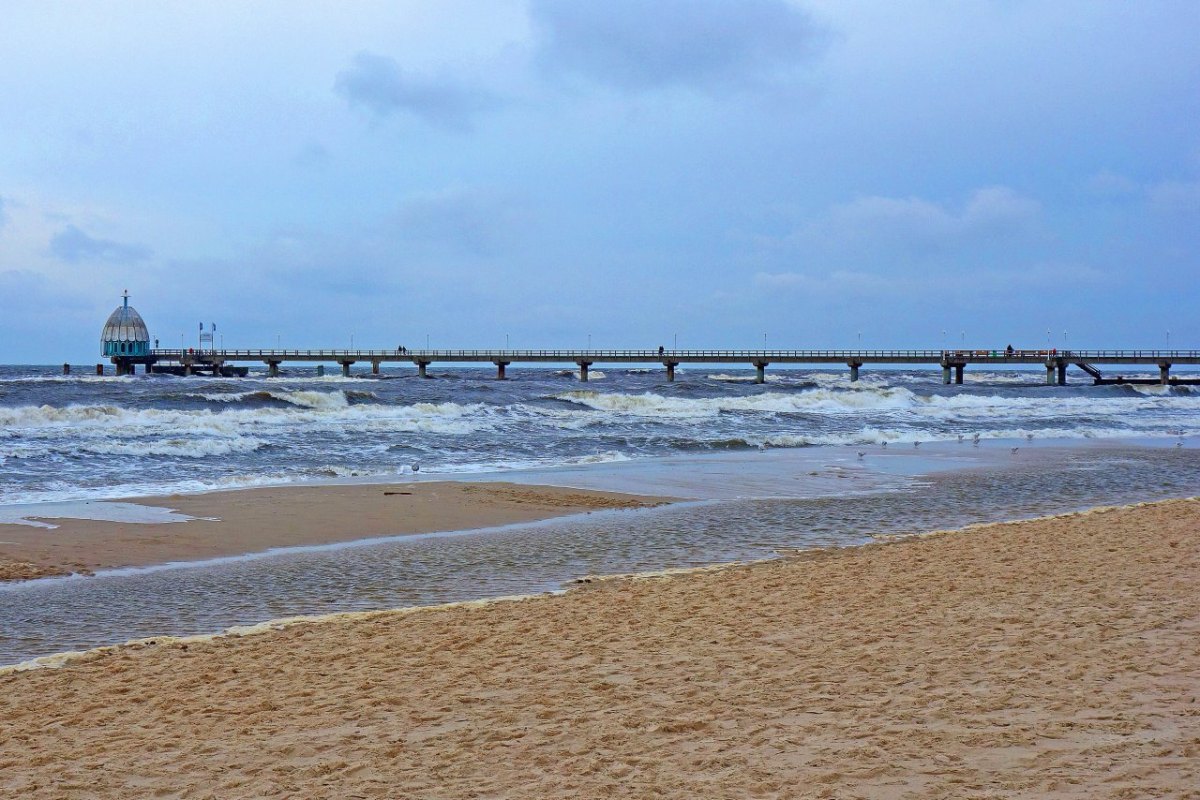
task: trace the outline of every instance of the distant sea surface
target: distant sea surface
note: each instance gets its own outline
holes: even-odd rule
[[[1070,387],[1044,386],[1041,373],[968,370],[964,386],[942,386],[939,371],[864,371],[862,381],[850,384],[846,370],[774,370],[765,385],[754,385],[752,371],[682,368],[675,383],[666,383],[663,369],[602,368],[583,384],[572,370],[509,369],[510,380],[496,381],[492,369],[436,369],[431,380],[418,379],[413,368],[386,370],[380,376],[318,377],[313,369],[291,369],[278,379],[255,373],[240,379],[140,375],[133,377],[62,376],[60,367],[0,366],[0,503],[104,498],[229,488],[325,478],[374,477],[384,480],[410,473],[415,463],[423,474],[453,475],[769,448],[893,446],[979,436],[983,439],[1165,439],[1200,433],[1200,387],[1093,386],[1080,375]]]

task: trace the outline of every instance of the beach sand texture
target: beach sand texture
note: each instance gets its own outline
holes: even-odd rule
[[[99,569],[221,557],[282,547],[312,545],[386,536],[468,529],[534,521],[592,510],[645,507],[666,501],[613,493],[505,483],[417,482],[399,484],[307,485],[130,499],[137,504],[172,509],[196,518],[185,522],[142,524],[65,518],[40,520],[58,527],[52,530],[19,524],[0,524],[0,581],[94,572]]]
[[[89,655],[62,668],[0,674],[0,795],[7,797],[250,797],[1083,798],[1200,797],[1200,501],[1188,500],[1085,513],[667,577],[595,581],[565,595],[301,624],[252,636],[126,647]]]

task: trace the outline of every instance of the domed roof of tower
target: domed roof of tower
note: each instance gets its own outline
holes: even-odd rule
[[[117,341],[134,342],[149,342],[150,336],[146,325],[140,314],[128,304],[128,291],[123,295],[123,304],[113,311],[103,328],[101,342]]]

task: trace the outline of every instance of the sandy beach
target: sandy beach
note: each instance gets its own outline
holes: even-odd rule
[[[284,626],[251,635],[184,641],[166,639],[91,652],[56,667],[0,674],[0,797],[621,797],[1110,798],[1200,797],[1200,500],[1181,500],[1007,524],[661,577],[593,580],[566,594],[428,609],[350,615]]]
[[[53,530],[21,524],[0,524],[0,580],[20,580],[75,573],[87,574],[100,569],[229,556],[287,546],[313,545],[386,536],[469,529],[526,522],[601,509],[637,508],[667,502],[662,498],[645,498],[615,493],[501,483],[417,482],[393,484],[301,485],[129,499],[139,505],[173,510],[194,519],[185,522],[135,523],[66,518],[33,519],[56,526]]]

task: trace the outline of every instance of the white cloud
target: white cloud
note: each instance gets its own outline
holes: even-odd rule
[[[1200,181],[1164,181],[1150,186],[1146,190],[1147,196],[1151,203],[1163,210],[1179,213],[1193,214],[1200,213]]]

